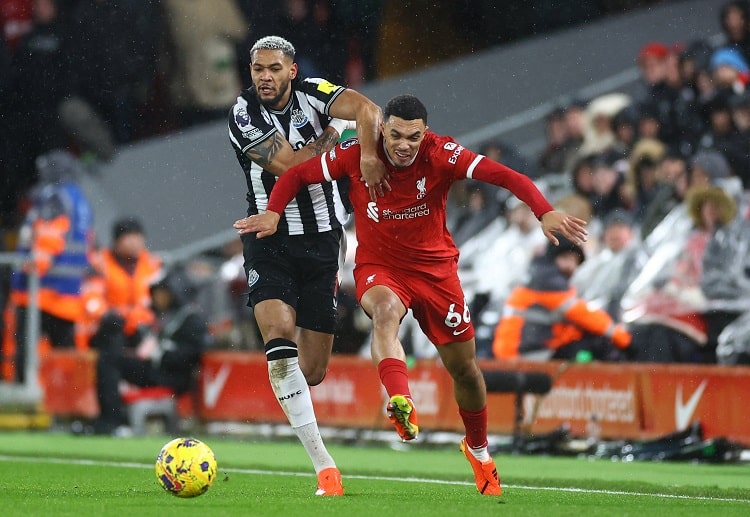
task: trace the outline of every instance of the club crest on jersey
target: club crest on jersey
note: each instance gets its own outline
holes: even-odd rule
[[[302,110],[298,109],[293,109],[291,115],[291,123],[295,128],[299,128],[303,126],[308,122],[308,118]]]
[[[416,185],[418,191],[417,195],[417,199],[423,199],[426,195],[426,177],[424,177],[419,180],[417,180]]]

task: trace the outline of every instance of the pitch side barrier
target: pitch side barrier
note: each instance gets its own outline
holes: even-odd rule
[[[39,347],[27,345],[27,354],[25,378],[25,384],[12,383],[8,379],[8,373],[0,368],[0,407],[23,407],[36,405],[41,399],[41,393],[38,380],[39,354]],[[165,267],[178,263],[185,262],[210,250],[220,248],[237,237],[236,230],[228,229],[202,239],[195,240],[173,250],[156,252],[162,259]],[[40,343],[40,315],[37,301],[39,288],[39,276],[32,270],[29,275],[29,306],[27,312],[27,320],[15,324],[26,326],[27,343]],[[19,267],[24,261],[28,259],[28,255],[15,252],[1,252],[0,257],[0,265],[12,268]],[[12,361],[12,357],[0,357],[0,364],[4,365]]]
[[[34,346],[27,347],[25,370],[25,384],[1,382],[4,376],[0,375],[0,404],[4,407],[32,407],[39,403],[42,393],[39,386],[38,377],[38,348]],[[32,270],[28,276],[29,283],[28,288],[29,302],[26,321],[17,323],[26,325],[26,335],[29,343],[38,343],[40,334],[40,315],[37,301],[40,281],[37,273]],[[0,252],[0,265],[19,267],[29,257],[25,254]],[[0,345],[2,342],[2,336],[0,336]],[[5,308],[0,307],[0,312]]]
[[[744,444],[750,444],[750,423],[743,401],[750,400],[750,367],[735,366],[629,363],[506,362],[483,360],[480,365],[484,372],[506,371],[547,373],[552,381],[547,394],[524,393],[521,402],[525,420],[534,415],[533,422],[524,421],[524,427],[534,433],[545,433],[568,424],[572,436],[584,436],[587,424],[595,414],[601,424],[601,437],[609,439],[650,439],[687,428],[692,422],[700,421],[705,438],[723,437]],[[178,409],[183,416],[193,415],[204,422],[284,423],[286,419],[268,384],[266,358],[261,352],[209,351],[204,357],[195,392],[178,400]],[[369,429],[390,429],[384,414],[386,399],[376,371],[369,359],[355,356],[336,355],[332,358],[325,382],[311,389],[320,425]],[[95,352],[52,350],[40,361],[45,410],[54,415],[92,417],[97,414],[95,386]],[[419,359],[410,371],[410,386],[419,411],[420,427],[425,430],[461,431],[463,426],[455,406],[451,378],[438,361]],[[514,430],[516,395],[512,393],[488,393],[490,413],[489,428],[491,433],[511,434]]]

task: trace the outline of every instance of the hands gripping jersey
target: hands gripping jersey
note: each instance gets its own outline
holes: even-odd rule
[[[304,79],[296,78],[291,82],[292,94],[286,106],[280,110],[271,109],[260,103],[254,87],[243,91],[230,111],[228,121],[230,141],[246,177],[247,186],[248,216],[265,211],[269,196],[278,178],[247,157],[245,151],[260,144],[277,132],[281,133],[296,151],[318,138],[330,122],[329,110],[331,105],[345,88],[334,85],[324,79],[314,78]],[[279,232],[291,235],[312,234],[339,228],[348,220],[349,207],[346,192],[346,181],[339,185],[334,182],[311,185],[296,195],[283,212],[279,225]]]
[[[386,165],[392,190],[373,202],[365,185],[361,180],[359,145],[355,139],[347,140],[319,158],[313,159],[290,169],[280,180],[268,206],[270,210],[281,214],[285,205],[303,185],[324,180],[332,181],[348,175],[351,179],[349,196],[354,209],[358,244],[355,260],[357,264],[382,264],[399,269],[411,269],[422,271],[431,265],[457,259],[458,250],[446,226],[446,200],[452,183],[457,180],[476,179],[504,187],[530,206],[538,218],[552,208],[528,177],[461,146],[450,138],[427,132],[414,163],[407,167],[397,168],[391,165],[381,145],[379,149],[380,158]]]

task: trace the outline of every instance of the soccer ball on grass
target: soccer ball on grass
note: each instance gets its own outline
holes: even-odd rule
[[[175,439],[164,445],[157,457],[155,465],[156,476],[160,485],[167,491],[176,496],[186,498],[199,496],[207,491],[215,480],[217,469],[217,463],[213,452],[205,443],[194,438],[183,438]]]

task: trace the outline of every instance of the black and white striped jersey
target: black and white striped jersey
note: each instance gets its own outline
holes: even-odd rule
[[[230,140],[246,178],[247,186],[248,216],[265,211],[270,194],[277,177],[254,162],[245,153],[278,132],[284,135],[295,151],[300,149],[320,136],[331,120],[328,114],[331,104],[346,89],[319,78],[295,79],[291,83],[292,94],[287,105],[281,110],[273,110],[261,104],[253,87],[243,91],[229,112],[228,123]],[[313,184],[299,192],[295,198],[286,208],[279,222],[278,232],[290,235],[311,234],[339,228],[347,222],[350,210],[346,182]]]

